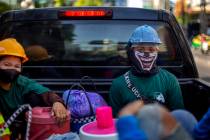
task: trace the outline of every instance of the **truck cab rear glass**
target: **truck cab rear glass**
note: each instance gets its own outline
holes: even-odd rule
[[[168,29],[168,25],[162,22],[145,21],[119,20],[65,20],[61,21],[41,21],[19,22],[15,22],[3,25],[5,30],[1,32],[4,38],[9,37],[15,37],[19,42],[23,44],[30,61],[25,64],[24,71],[33,78],[39,77],[37,73],[40,70],[47,67],[55,70],[59,78],[78,78],[77,74],[69,74],[69,71],[75,72],[79,75],[88,75],[97,78],[104,73],[108,75],[107,78],[113,78],[127,70],[130,66],[129,62],[128,62],[125,48],[130,35],[135,28],[141,25],[148,24],[156,29],[163,43],[160,46],[160,51],[158,61],[158,65],[163,66],[180,66],[182,63],[178,45],[174,39],[172,31]],[[44,75],[45,77],[49,74],[48,72]],[[48,76],[48,78],[53,78],[55,77]],[[103,75],[103,77],[107,77]]]

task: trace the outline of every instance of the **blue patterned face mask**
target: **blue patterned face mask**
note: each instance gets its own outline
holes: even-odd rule
[[[143,69],[142,70],[146,71],[150,71],[153,67],[155,62],[157,59],[157,54],[158,56],[157,52],[144,52],[134,51],[135,56],[138,61],[140,65],[139,67]]]

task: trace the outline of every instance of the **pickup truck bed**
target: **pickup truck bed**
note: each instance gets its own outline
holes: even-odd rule
[[[207,110],[209,106],[210,92],[210,84],[199,79],[197,69],[188,43],[181,28],[172,14],[163,10],[150,10],[135,8],[111,7],[67,7],[63,8],[58,8],[38,9],[14,11],[10,11],[1,15],[0,20],[0,39],[11,37],[15,37],[19,42],[23,44],[30,61],[25,64],[23,70],[23,74],[34,79],[55,91],[62,96],[63,91],[68,89],[74,84],[79,82],[83,76],[90,76],[94,82],[98,92],[108,101],[108,93],[112,80],[126,71],[130,68],[130,64],[127,60],[127,55],[125,49],[128,39],[131,33],[137,26],[147,24],[156,29],[163,43],[160,48],[161,48],[158,60],[158,65],[174,74],[179,79],[186,109],[190,111],[199,119]],[[84,79],[82,83],[87,90],[93,90],[92,81]]]

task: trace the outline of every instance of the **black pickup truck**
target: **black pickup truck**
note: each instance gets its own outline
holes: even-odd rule
[[[87,76],[91,77],[95,84],[99,93],[107,100],[110,86],[113,79],[122,74],[130,68],[130,64],[127,60],[127,54],[125,48],[129,37],[134,29],[139,26],[146,24],[151,26],[157,30],[162,42],[158,61],[158,65],[174,74],[178,79],[181,86],[184,102],[186,109],[193,113],[199,119],[206,111],[210,104],[210,84],[199,79],[198,72],[188,42],[174,16],[169,12],[162,10],[151,10],[135,8],[111,7],[65,7],[61,8],[51,8],[10,11],[2,14],[0,18],[0,39],[11,37],[15,38],[23,45],[30,60],[23,66],[23,74],[38,81],[42,84],[54,90],[61,95],[63,91],[69,89],[72,84],[79,83],[82,76]],[[84,80],[82,83],[87,90],[92,90],[92,80]]]

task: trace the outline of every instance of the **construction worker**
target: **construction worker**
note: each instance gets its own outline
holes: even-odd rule
[[[44,105],[47,106],[52,106],[52,115],[54,115],[58,121],[60,123],[61,123],[66,119],[67,115],[67,111],[61,98],[53,92],[49,90],[49,89],[26,77],[21,75],[22,65],[24,62],[28,61],[28,59],[22,46],[13,38],[8,38],[1,41],[0,42],[0,111],[4,117],[5,120],[7,120],[19,106],[25,103],[34,104],[31,106],[34,106],[39,105],[40,101],[43,101]]]
[[[183,100],[180,87],[178,81],[174,75],[164,69],[160,68],[156,65],[156,61],[158,56],[159,45],[161,42],[157,33],[152,27],[147,25],[143,25],[135,29],[130,38],[128,42],[127,49],[127,54],[132,66],[130,70],[123,75],[113,80],[109,95],[110,103],[113,109],[114,116],[116,116],[120,109],[130,102],[137,100],[142,100],[146,103],[154,102],[158,102],[165,105],[171,110],[185,107],[183,106]]]

